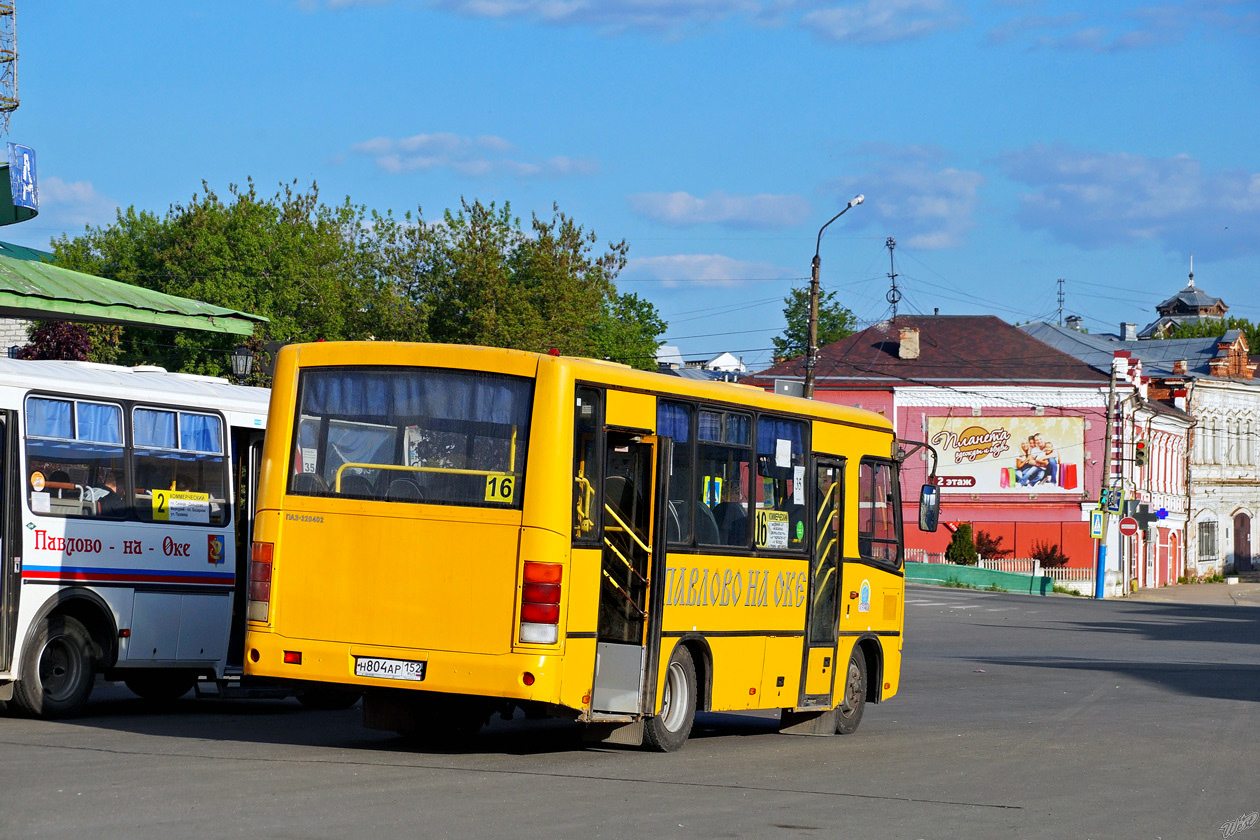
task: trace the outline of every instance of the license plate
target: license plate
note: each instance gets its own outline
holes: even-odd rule
[[[355,657],[355,676],[410,681],[423,681],[425,674],[426,662],[369,657]]]

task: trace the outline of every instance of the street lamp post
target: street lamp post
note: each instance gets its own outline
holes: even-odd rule
[[[251,374],[254,358],[254,351],[246,345],[238,345],[229,355],[233,375],[239,385]]]
[[[803,388],[803,396],[808,399],[813,398],[818,349],[818,310],[821,237],[825,229],[851,208],[864,202],[864,195],[860,194],[852,199],[842,211],[834,216],[819,229],[816,245],[816,250],[812,262],[808,332],[808,343],[805,376]]]

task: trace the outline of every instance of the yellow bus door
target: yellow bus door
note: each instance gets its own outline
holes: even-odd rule
[[[595,672],[591,700],[591,712],[617,715],[652,714],[655,694],[655,661],[658,644],[649,644],[650,639],[659,637],[659,607],[653,608],[656,586],[652,585],[656,551],[664,545],[658,537],[658,500],[668,496],[657,492],[657,480],[663,477],[658,465],[658,437],[608,430],[606,437],[603,503],[603,529]]]
[[[806,640],[799,704],[801,708],[832,708],[838,624],[837,595],[839,590],[840,558],[843,529],[842,514],[843,460],[815,459],[814,503],[812,512],[814,524],[810,561]]]

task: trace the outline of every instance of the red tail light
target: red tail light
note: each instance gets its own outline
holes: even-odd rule
[[[247,619],[255,621],[267,621],[269,617],[269,607],[272,577],[273,544],[264,542],[252,542],[247,593]]]
[[[541,644],[555,644],[558,640],[558,628],[562,587],[563,567],[559,564],[528,562],[524,564],[520,615],[521,619],[520,641],[524,643]]]

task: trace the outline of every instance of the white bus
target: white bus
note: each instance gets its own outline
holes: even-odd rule
[[[267,389],[235,386],[220,378],[171,373],[156,367],[126,368],[88,363],[0,359],[0,652],[0,697],[30,715],[51,718],[75,714],[87,701],[97,674],[124,682],[143,698],[164,699],[182,696],[201,678],[223,682],[241,673],[244,628],[243,591],[253,524],[254,491],[268,404]]]

